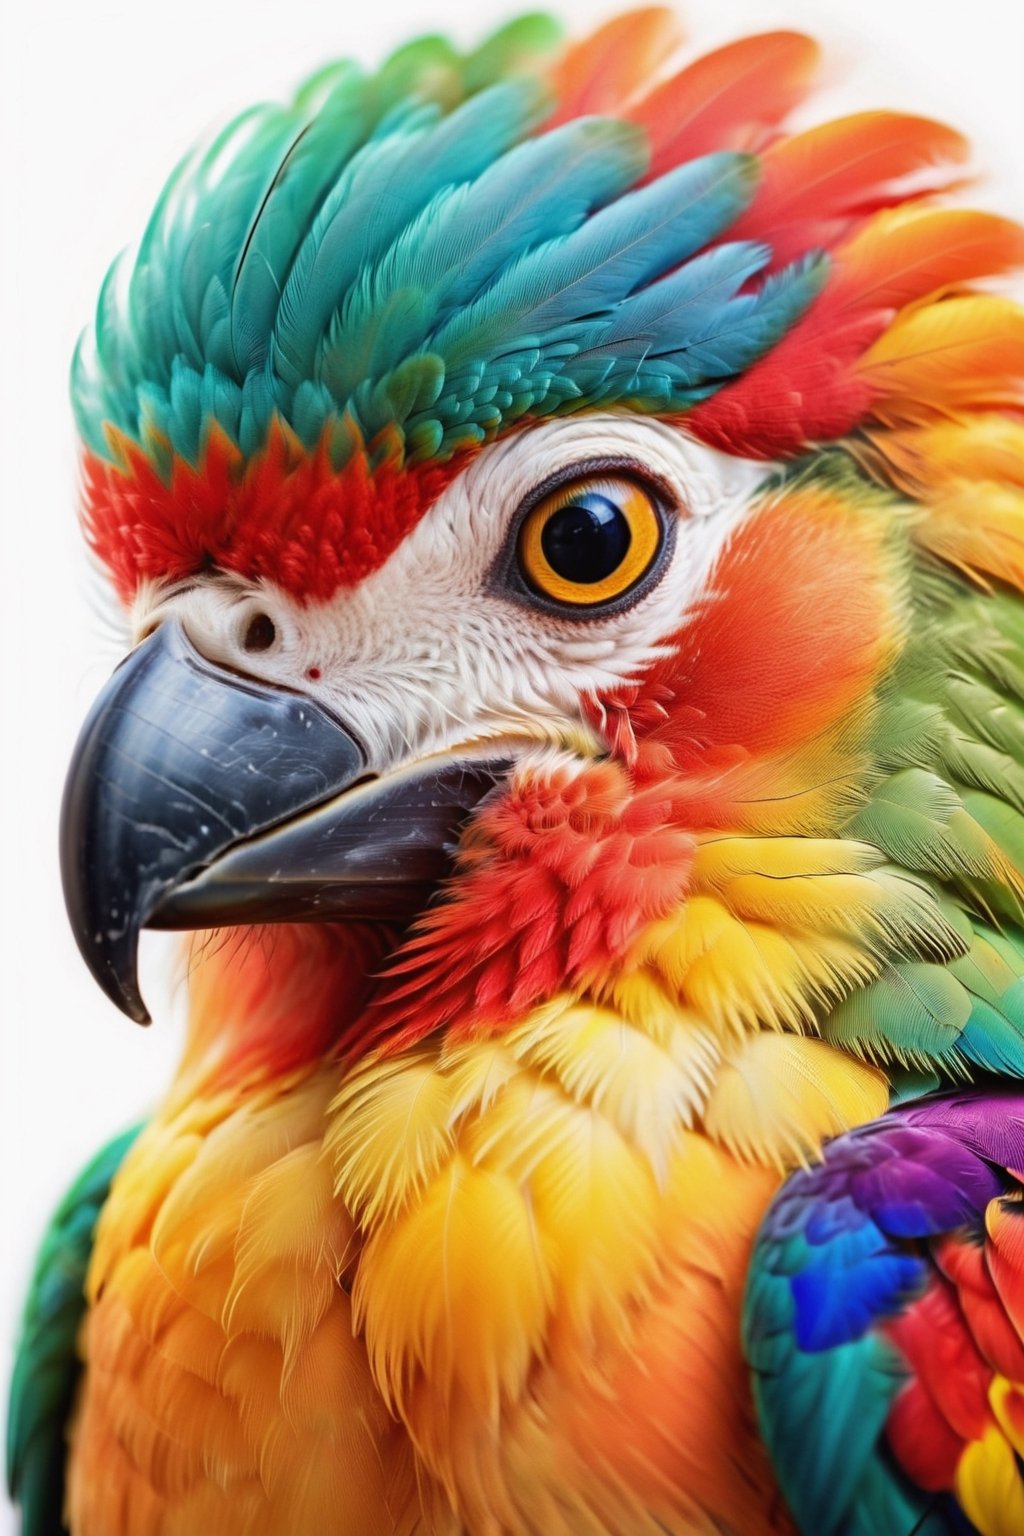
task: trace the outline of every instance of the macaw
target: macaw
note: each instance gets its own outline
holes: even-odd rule
[[[790,31],[747,37],[674,69],[672,16],[648,8],[566,46],[548,18],[527,15],[464,55],[436,36],[412,42],[371,74],[345,61],[315,74],[290,104],[248,111],[174,173],[132,258],[113,267],[72,368],[86,537],[129,614],[135,642],[85,721],[67,780],[60,842],[70,921],[91,973],[128,1016],[148,1019],[135,967],[141,928],[192,929],[188,1036],[175,1082],[146,1123],[104,1149],[68,1194],[43,1244],[13,1382],[9,1465],[27,1536],[457,1536],[928,1536],[1024,1532],[1024,313],[992,283],[1024,261],[1021,229],[942,198],[962,177],[965,141],[942,124],[883,110],[787,129],[813,85],[816,46]]]

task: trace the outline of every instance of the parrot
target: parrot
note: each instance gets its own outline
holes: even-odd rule
[[[1012,296],[1024,233],[1011,219],[961,205],[969,145],[943,123],[882,108],[831,118],[818,107],[819,49],[784,29],[687,51],[671,9],[625,11],[576,40],[545,14],[522,14],[472,48],[419,36],[373,68],[342,59],[312,75],[289,103],[257,105],[181,160],[134,249],[112,266],[71,366],[84,536],[132,635],[77,737],[59,819],[68,920],[92,978],[131,1020],[150,1020],[136,963],[142,929],[186,931],[188,1020],[177,1075],[150,1116],[99,1151],[55,1213],[29,1288],[10,1397],[8,1483],[31,1536],[1017,1536],[1024,1527],[1024,310]]]

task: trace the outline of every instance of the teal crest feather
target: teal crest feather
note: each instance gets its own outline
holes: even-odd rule
[[[159,459],[170,451],[193,464],[214,421],[247,457],[261,447],[276,416],[309,448],[334,428],[333,457],[343,460],[354,435],[366,442],[397,428],[407,461],[441,458],[493,437],[525,416],[545,417],[587,406],[682,412],[749,367],[798,319],[824,282],[826,259],[810,254],[764,280],[769,246],[739,241],[708,248],[749,204],[758,178],[755,157],[729,152],[702,155],[643,185],[649,158],[645,132],[628,122],[585,116],[545,131],[552,104],[536,65],[557,35],[545,17],[526,17],[462,59],[436,38],[400,50],[373,76],[345,62],[314,76],[289,107],[262,106],[245,113],[172,175],[134,257],[114,266],[103,287],[94,326],[76,353],[72,383],[79,429],[87,448],[110,458],[109,426]]]

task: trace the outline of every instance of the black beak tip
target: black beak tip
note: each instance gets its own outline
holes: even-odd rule
[[[103,985],[103,990],[113,1003],[132,1021],[142,1026],[150,1025],[152,1020],[136,983],[112,977],[108,983]]]
[[[98,976],[103,991],[119,1010],[138,1025],[147,1026],[152,1022],[150,1014],[143,1000],[138,982],[135,960],[138,940],[136,935],[132,942],[131,950],[125,954],[123,965],[107,964]]]
[[[352,735],[325,710],[307,698],[225,672],[195,651],[179,624],[165,624],[127,656],[97,698],[79,734],[68,773],[61,814],[60,857],[67,913],[83,959],[102,990],[126,1015],[143,1025],[151,1020],[138,986],[137,952],[139,929],[148,926],[174,892],[233,847],[347,787],[365,770],[365,753]]]
[[[65,899],[72,930],[80,952],[94,978],[104,993],[120,1011],[135,1022],[145,1026],[151,1023],[151,1017],[142,998],[138,982],[136,958],[139,932],[134,927],[112,942],[110,936],[94,930],[95,917],[83,900],[84,882],[76,877],[74,861],[64,855],[62,871]],[[62,855],[65,846],[62,838]]]

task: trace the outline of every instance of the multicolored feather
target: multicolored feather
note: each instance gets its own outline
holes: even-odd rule
[[[885,1119],[833,1140],[818,1167],[794,1175],[771,1208],[754,1250],[745,1311],[745,1348],[753,1369],[760,1419],[784,1490],[801,1530],[844,1536],[881,1531],[939,1533],[971,1531],[997,1536],[1016,1530],[1024,1517],[1021,1406],[1024,1401],[1020,1251],[1024,1100],[1018,1093],[983,1091],[893,1111]]]
[[[448,881],[408,930],[314,923],[195,949],[189,1041],[175,1086],[126,1156],[94,1239],[65,1512],[75,1536],[151,1536],[154,1531],[544,1532],[544,1536],[1006,1533],[1024,1522],[1020,1201],[1024,1146],[1024,847],[1024,317],[985,285],[1024,262],[1024,232],[1004,219],[947,206],[967,153],[960,135],[925,119],[874,111],[792,132],[786,122],[811,89],[816,46],[788,31],[744,39],[672,71],[670,17],[652,7],[565,48],[550,21],[524,17],[464,56],[438,37],[404,47],[373,74],[343,62],[314,75],[289,106],[254,108],[177,169],[131,261],[111,272],[73,369],[88,537],[126,604],[220,579],[291,604],[300,624],[352,604],[498,438],[511,449],[564,416],[653,422],[680,441],[764,466],[695,600],[676,609],[631,671],[596,670],[575,711],[519,758],[461,832]],[[44,1350],[36,1302],[15,1393],[14,1472],[35,1536],[57,1528],[52,1476],[74,1376],[81,1265],[100,1198],[91,1180],[70,1221],[74,1266]],[[24,1382],[44,1358],[40,1396]]]

